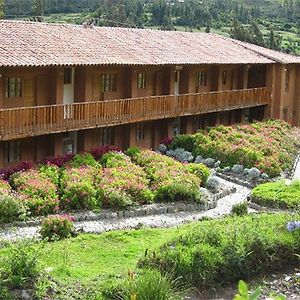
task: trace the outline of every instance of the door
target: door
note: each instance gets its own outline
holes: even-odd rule
[[[64,79],[63,98],[63,104],[73,104],[74,102],[74,79],[75,71],[73,67],[69,67],[71,68],[65,68],[64,71]],[[72,118],[73,115],[72,108],[71,106],[66,106],[64,109],[64,117],[65,119],[69,119]]]

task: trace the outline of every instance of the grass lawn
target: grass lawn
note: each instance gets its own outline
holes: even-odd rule
[[[252,201],[260,205],[270,207],[276,208],[291,209],[295,209],[300,208],[300,181],[296,181],[288,185],[287,185],[283,179],[281,181],[262,184],[256,187],[252,192]]]
[[[186,226],[179,229],[174,228],[170,229],[146,229],[126,231],[119,231],[111,232],[99,235],[86,234],[82,234],[75,238],[46,244],[38,249],[38,257],[42,264],[46,268],[50,268],[53,278],[64,283],[69,283],[75,280],[79,280],[83,283],[88,283],[100,275],[104,277],[109,277],[109,275],[124,275],[130,270],[135,269],[138,260],[144,256],[146,249],[150,252],[155,249],[159,248],[162,244],[186,231]]]

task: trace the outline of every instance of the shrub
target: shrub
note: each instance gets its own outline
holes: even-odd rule
[[[34,215],[43,215],[57,212],[59,204],[59,201],[57,191],[57,186],[50,180],[46,174],[42,173],[37,170],[32,169],[27,171],[19,173],[14,174],[11,178],[11,183],[13,187],[17,190],[22,199],[26,204],[30,211]]]
[[[100,178],[98,186],[103,195],[103,204],[106,206],[120,207],[124,207],[135,204],[151,203],[153,200],[153,194],[149,188],[149,181],[146,176],[146,175],[142,168],[130,162],[130,159],[123,167],[122,164],[126,163],[122,160],[121,166],[108,168],[103,169],[103,176]],[[111,160],[110,165],[115,165]],[[120,163],[118,159],[116,164]]]
[[[63,171],[61,181],[61,206],[67,210],[72,209],[87,209],[92,210],[98,208],[101,204],[101,196],[97,190],[94,182],[96,174],[101,178],[102,174],[101,168],[96,169],[92,167],[84,166],[86,167],[74,168],[68,168]]]
[[[140,148],[136,147],[132,147],[128,148],[125,152],[125,154],[132,158],[136,158],[140,153],[141,152]]]
[[[60,182],[60,168],[55,165],[48,164],[46,165],[39,165],[38,169],[40,173],[44,175],[50,179],[52,183],[58,186]]]
[[[221,161],[223,166],[233,166],[238,164],[250,168],[256,167],[261,171],[267,173],[270,177],[278,176],[284,170],[292,167],[294,158],[298,152],[299,143],[294,136],[290,126],[286,123],[281,121],[270,121],[258,122],[251,124],[238,124],[230,126],[225,126],[221,125],[196,134],[192,136],[195,140],[192,152],[194,156],[200,155],[207,158],[214,158]]]
[[[37,253],[35,248],[32,244],[24,243],[19,244],[14,244],[9,247],[9,251],[7,255],[2,263],[1,278],[4,283],[8,286],[13,287],[21,287],[30,282],[34,281],[37,277],[39,273],[39,268],[37,258]]]
[[[68,215],[53,215],[45,218],[42,222],[40,233],[43,239],[50,241],[58,240],[71,237],[73,235],[74,235],[75,230],[73,222],[74,222],[74,219]]]
[[[182,235],[165,244],[160,250],[155,252],[155,256],[150,256],[140,262],[141,266],[156,267],[167,273],[172,271],[175,277],[181,277],[184,282],[190,283],[198,288],[209,287],[226,284],[242,279],[246,279],[251,278],[261,273],[267,273],[278,270],[287,265],[292,265],[297,263],[297,254],[300,250],[300,243],[299,236],[294,235],[287,231],[286,226],[291,217],[299,219],[300,215],[276,214],[262,214],[240,217],[229,217],[222,219],[210,221],[202,221],[196,224],[189,225],[185,228],[186,232]]]
[[[204,165],[200,163],[196,164],[195,163],[191,163],[187,165],[187,168],[190,173],[194,174],[199,178],[201,179],[201,183],[204,184],[207,182],[209,175],[210,177],[210,172],[208,168]]]
[[[298,209],[300,206],[300,181],[295,181],[290,184],[286,184],[285,180],[281,180],[281,181],[266,183],[259,185],[252,190],[251,201],[258,204],[263,206],[276,208],[287,209]]]
[[[3,194],[10,194],[11,192],[11,187],[7,181],[3,180],[0,179],[0,195]]]
[[[172,141],[169,145],[168,148],[172,150],[176,150],[178,148],[182,148],[187,151],[190,152],[191,152],[194,150],[196,139],[194,135],[178,135],[174,137]]]
[[[231,208],[231,213],[238,216],[242,216],[247,214],[248,212],[248,206],[247,202],[243,202],[238,204],[233,205],[232,210]]]
[[[151,183],[151,187],[154,192],[155,200],[158,201],[167,201],[190,200],[194,200],[198,201],[202,198],[201,195],[200,188],[201,180],[195,175],[190,173],[187,166],[171,158],[149,150],[143,150],[135,160],[135,162],[142,166],[146,173]]]
[[[7,223],[12,222],[18,220],[24,220],[26,216],[26,209],[24,205],[21,200],[14,196],[13,195],[3,194],[4,195],[0,195],[0,223]]]
[[[119,148],[114,146],[106,145],[105,146],[101,146],[97,148],[91,150],[90,152],[95,159],[96,160],[100,160],[100,159],[105,153],[112,152],[119,152],[123,151]]]
[[[43,159],[42,160],[38,162],[38,164],[45,165],[54,165],[58,167],[62,167],[63,166],[72,160],[75,155],[71,153],[60,156],[54,157],[50,157]]]
[[[9,180],[10,176],[16,173],[24,171],[31,169],[33,165],[32,162],[29,162],[26,161],[22,162],[16,166],[3,169],[0,170],[0,178],[4,179],[5,180]]]
[[[129,157],[123,153],[121,152],[109,152],[105,154],[104,154],[100,160],[100,162],[104,168],[105,167],[109,168],[116,167],[123,167],[131,163],[131,161]]]
[[[69,163],[70,166],[76,168],[84,166],[95,166],[97,165],[97,161],[95,159],[92,154],[88,153],[82,153],[84,154],[79,154],[75,155]]]

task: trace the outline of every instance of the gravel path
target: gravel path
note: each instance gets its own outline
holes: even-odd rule
[[[300,178],[300,160],[299,158],[296,166],[295,171],[293,178],[293,180],[299,180]]]
[[[240,186],[236,184],[230,183],[222,179],[219,179],[227,186],[235,186],[237,190],[236,192],[219,200],[216,208],[203,212],[180,212],[172,214],[159,215],[125,218],[114,220],[84,221],[75,223],[76,229],[86,233],[100,233],[108,231],[124,229],[137,228],[141,226],[148,227],[170,227],[197,220],[203,217],[217,218],[229,214],[232,206],[245,200],[250,192],[251,190],[245,187]],[[31,226],[33,227],[9,228],[0,230],[0,239],[5,240],[14,240],[30,238],[39,238],[39,226]]]

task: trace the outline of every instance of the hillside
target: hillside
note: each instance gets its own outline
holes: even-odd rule
[[[194,0],[77,0],[7,0],[4,7],[5,18],[17,18],[51,22],[64,22],[81,24],[87,20],[99,26],[110,26],[137,27],[141,28],[148,27],[170,30],[201,31],[214,32],[274,49],[296,54],[300,54],[300,39],[299,35],[300,25],[300,0],[206,0],[200,1]]]

